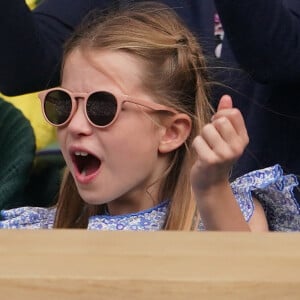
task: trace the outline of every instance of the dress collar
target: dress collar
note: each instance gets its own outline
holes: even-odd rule
[[[122,230],[145,231],[152,231],[161,230],[165,224],[169,202],[169,200],[167,200],[151,208],[135,213],[113,216],[108,215],[107,213],[102,215],[98,215],[90,217],[88,225],[88,229],[93,230]]]

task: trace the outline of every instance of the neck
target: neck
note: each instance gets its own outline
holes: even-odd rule
[[[153,196],[153,194],[149,192],[146,192],[148,193],[144,196],[144,200],[142,197],[134,197],[130,199],[126,198],[118,199],[112,201],[107,204],[107,210],[109,214],[113,216],[116,215],[120,215],[134,213],[148,209],[157,205],[160,202],[157,200],[157,196]]]

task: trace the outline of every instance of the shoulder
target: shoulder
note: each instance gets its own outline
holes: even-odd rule
[[[279,231],[296,231],[300,230],[300,208],[294,193],[294,189],[298,186],[297,176],[290,174],[285,175],[279,164],[271,167],[251,172],[244,175],[236,179],[231,185],[235,197],[240,206],[246,220],[247,222],[252,218],[255,208],[255,204],[253,197],[257,199],[259,204],[257,204],[262,206],[267,218],[270,230]]]
[[[8,210],[2,210],[0,213],[0,228],[3,229],[45,229],[52,228],[54,221],[56,208],[28,207],[20,207]]]

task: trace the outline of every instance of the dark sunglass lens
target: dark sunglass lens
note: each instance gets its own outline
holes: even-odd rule
[[[69,96],[66,92],[59,90],[49,92],[46,96],[44,106],[45,115],[51,123],[58,125],[62,124],[67,120],[70,115],[72,108],[72,101],[70,95]]]
[[[112,122],[116,114],[117,110],[117,102],[115,96],[110,93],[106,92],[96,92],[89,96],[87,103],[87,113],[90,120],[92,122],[96,125],[101,126],[105,126]]]

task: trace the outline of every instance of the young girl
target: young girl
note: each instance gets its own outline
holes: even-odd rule
[[[61,188],[57,206],[49,209],[28,207],[2,211],[0,226],[6,228],[81,228],[109,230],[258,230],[298,230],[300,226],[300,209],[291,191],[297,184],[297,179],[293,175],[283,176],[280,167],[276,166],[247,174],[230,184],[228,179],[231,167],[239,157],[249,141],[241,113],[232,107],[231,97],[225,96],[221,99],[216,113],[212,116],[208,99],[209,85],[203,53],[194,36],[182,23],[172,10],[161,4],[145,2],[117,12],[90,15],[88,20],[76,31],[65,47],[61,86],[40,93],[44,116],[48,122],[57,127],[58,138],[67,166]]]

